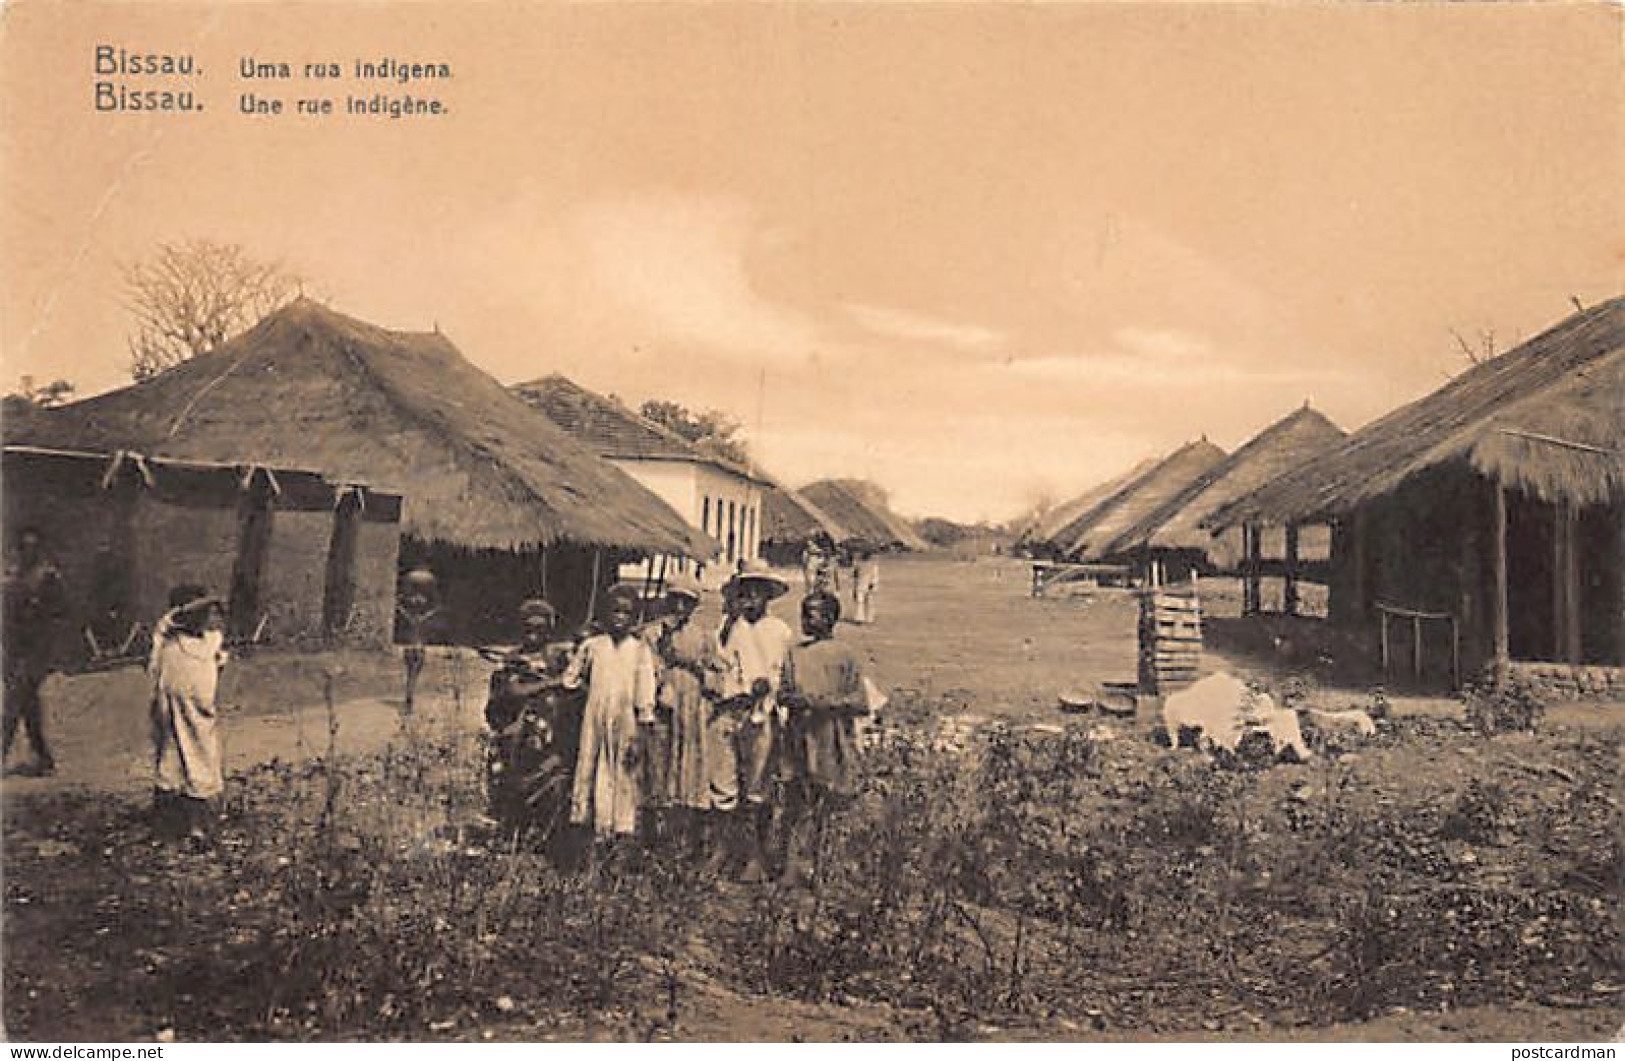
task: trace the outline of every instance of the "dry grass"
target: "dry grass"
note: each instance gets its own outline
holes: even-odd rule
[[[908,701],[869,758],[861,797],[826,816],[804,888],[737,887],[665,846],[607,851],[583,869],[563,870],[480,824],[480,745],[470,738],[428,742],[407,728],[386,752],[354,759],[331,753],[303,768],[271,765],[234,780],[216,848],[194,855],[146,842],[140,817],[114,800],[52,801],[7,821],[6,1022],[22,1038],[143,1038],[168,1027],[181,1039],[381,1039],[554,1037],[683,1038],[727,1034],[695,1023],[690,999],[764,996],[834,1009],[884,1006],[892,1034],[931,1039],[1094,1034],[1239,1034],[1362,1019],[1398,1008],[1443,1013],[1462,1006],[1540,1003],[1605,1009],[1617,995],[1619,930],[1611,907],[1623,862],[1611,794],[1612,749],[1575,734],[1484,742],[1459,725],[1409,720],[1355,761],[1256,772],[1215,769],[1199,756],[1158,749],[1140,735],[1102,742],[1081,725],[1053,735],[994,725],[961,752],[936,745],[933,703]],[[1418,750],[1440,761],[1471,754],[1491,783],[1452,774],[1395,785],[1401,760]]]

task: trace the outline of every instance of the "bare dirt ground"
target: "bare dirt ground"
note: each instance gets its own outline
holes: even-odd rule
[[[1032,600],[1026,565],[1006,560],[955,561],[907,559],[885,566],[875,625],[842,625],[839,635],[858,645],[896,701],[937,714],[1044,727],[1060,724],[1059,696],[1134,678],[1136,602],[1128,592],[1111,589],[1060,599]],[[136,808],[148,779],[144,678],[129,671],[52,680],[45,693],[60,769],[53,779],[6,778],[6,1022],[13,1035],[47,1039],[144,1037],[155,1033],[147,1014],[98,1004],[96,985],[111,972],[51,963],[53,935],[110,931],[119,914],[84,909],[113,849],[81,850],[83,839],[59,840],[50,819],[110,794]],[[310,761],[332,750],[353,757],[381,751],[409,733],[414,741],[477,730],[487,668],[468,652],[433,651],[411,728],[403,730],[397,661],[390,655],[347,654],[293,659],[269,654],[234,662],[224,687],[228,767],[252,786],[253,768]],[[1578,984],[1557,1002],[1392,1012],[1370,1021],[1276,1028],[1265,1013],[1233,1015],[1195,1033],[1163,1031],[1146,1025],[1127,1031],[1068,1020],[984,1023],[959,1032],[971,1038],[1147,1038],[1558,1041],[1612,1038],[1623,1016],[1611,985]],[[1475,775],[1500,772],[1551,785],[1572,771],[1567,746],[1618,745],[1623,706],[1590,704],[1557,708],[1548,716],[1540,738],[1508,737],[1461,747],[1450,762],[1434,761],[1440,745],[1391,743],[1368,755],[1348,756],[1340,768],[1378,791],[1407,792],[1432,784],[1445,798]],[[687,986],[682,1020],[666,1037],[711,1040],[861,1040],[933,1037],[936,1029],[921,1014],[853,1000],[843,1005],[754,996],[701,977]],[[1149,741],[1152,719],[1107,720],[1122,736],[1116,769],[1127,776],[1185,752],[1157,749]],[[612,1038],[625,1034],[625,1025],[570,1021],[548,1027],[497,1022],[476,1034],[496,1038]],[[1442,697],[1391,697],[1396,715],[1426,720],[1456,718],[1461,704]],[[1318,777],[1314,767],[1279,767],[1260,789],[1283,801]],[[1251,672],[1268,671],[1270,658],[1209,655],[1205,667]],[[1327,686],[1316,693],[1333,707],[1362,699],[1365,688]],[[1234,606],[1229,588],[1213,586],[1218,609]],[[794,593],[775,609],[794,622]]]

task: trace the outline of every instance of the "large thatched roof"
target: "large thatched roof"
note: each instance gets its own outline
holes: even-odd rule
[[[1226,458],[1222,449],[1204,438],[1182,446],[1124,484],[1058,533],[1054,540],[1067,555],[1084,561],[1106,557],[1105,547],[1144,518],[1180,494],[1183,490]]]
[[[860,539],[879,546],[900,546],[908,550],[924,551],[930,547],[907,522],[890,510],[884,491],[876,485],[862,480],[840,479],[826,479],[804,486],[799,492],[845,529],[849,538]]]
[[[1469,369],[1440,389],[1370,424],[1313,462],[1221,508],[1205,522],[1218,528],[1248,520],[1275,523],[1333,518],[1392,490],[1418,473],[1443,463],[1459,460],[1508,487],[1548,500],[1592,505],[1625,493],[1625,298],[1616,298],[1576,314],[1510,352]]]
[[[834,542],[849,540],[854,536],[813,502],[801,494],[779,483],[770,483],[763,491],[760,539],[765,543],[786,544],[803,543],[825,534]]]
[[[557,373],[510,388],[519,398],[601,456],[629,460],[673,460],[709,464],[744,478],[760,480],[752,470],[690,441],[611,398],[600,395]]]
[[[440,334],[389,332],[302,299],[277,312],[243,335],[148,381],[41,414],[25,426],[31,442],[67,447],[139,451],[150,455],[314,469],[335,480],[360,482],[404,494],[403,532],[473,548],[512,548],[558,541],[710,556],[716,547],[649,491],[539,416],[466,359]]]
[[[1153,466],[1157,461],[1149,459],[1136,465],[1128,471],[1098,484],[1087,491],[1056,506],[1023,531],[1028,542],[1046,544],[1055,542],[1058,534]]]
[[[1211,468],[1161,505],[1146,514],[1100,547],[1101,556],[1116,556],[1144,548],[1208,551],[1215,540],[1200,522],[1219,507],[1308,462],[1342,441],[1347,436],[1339,427],[1306,404],[1270,426]]]

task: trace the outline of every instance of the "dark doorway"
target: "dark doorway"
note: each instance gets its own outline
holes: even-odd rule
[[[1589,506],[1580,510],[1576,536],[1580,574],[1580,634],[1582,663],[1604,665],[1625,666],[1625,563],[1625,505]]]
[[[1555,512],[1553,507],[1521,493],[1509,491],[1507,495],[1507,569],[1509,654],[1514,660],[1553,661],[1558,658],[1555,581]]]

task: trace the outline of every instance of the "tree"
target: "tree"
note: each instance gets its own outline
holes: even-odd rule
[[[1059,503],[1053,494],[1046,490],[1040,489],[1029,493],[1022,513],[1005,525],[1014,535],[1023,536],[1028,534],[1044,523]]]
[[[679,403],[665,400],[652,399],[644,402],[639,411],[643,417],[667,428],[706,452],[740,464],[748,464],[750,459],[747,444],[737,436],[743,425],[736,419],[717,410],[694,412]]]
[[[190,240],[161,245],[150,259],[124,266],[125,304],[135,317],[135,328],[128,338],[131,375],[139,382],[195,356],[209,352],[300,295],[303,281],[277,264],[256,261],[241,246],[204,240]]]
[[[33,375],[24,375],[20,377],[18,389],[6,396],[37,408],[52,408],[62,405],[71,398],[76,389],[74,384],[64,379],[58,379],[37,387]]]

